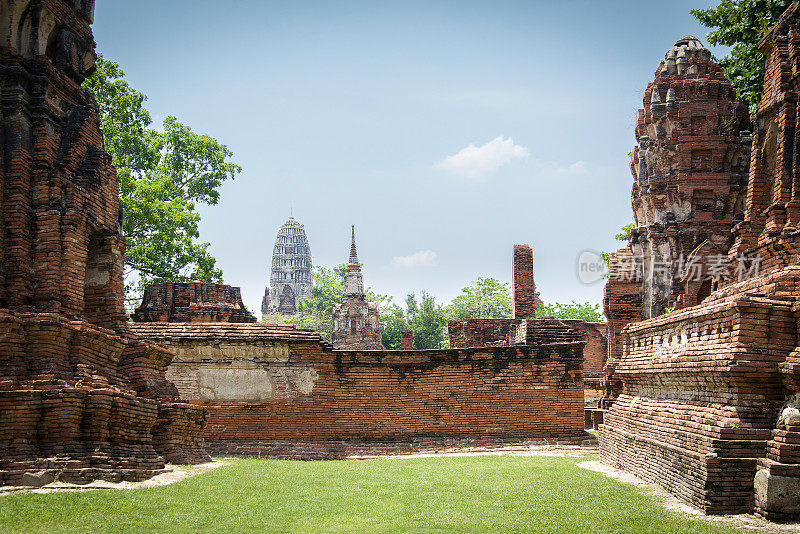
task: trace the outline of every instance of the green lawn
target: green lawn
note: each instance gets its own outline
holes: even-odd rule
[[[582,459],[543,457],[480,456],[431,458],[301,462],[269,460],[233,460],[231,464],[168,486],[148,489],[45,494],[19,494],[0,497],[0,532],[407,532],[542,532],[555,533],[734,532],[724,528],[698,523],[660,508],[655,497],[576,466]]]

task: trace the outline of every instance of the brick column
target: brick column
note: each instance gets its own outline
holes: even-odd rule
[[[402,330],[401,333],[401,350],[413,350],[413,330]]]
[[[516,319],[522,319],[535,318],[536,293],[534,279],[533,254],[531,247],[527,245],[514,245],[513,254],[513,278],[512,282],[513,288],[514,309],[513,316]]]

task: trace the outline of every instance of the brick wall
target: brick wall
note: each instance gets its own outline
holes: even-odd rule
[[[790,304],[762,297],[716,295],[709,303],[631,325],[622,332],[622,356],[614,362],[614,374],[622,383],[622,390],[606,415],[600,434],[602,460],[632,472],[643,479],[659,484],[678,497],[710,513],[751,512],[753,500],[753,482],[757,458],[765,456],[765,445],[784,397],[777,363],[784,361],[795,345],[797,324]]]
[[[278,454],[282,442],[286,448],[299,442],[364,441],[408,441],[425,438],[522,437],[577,439],[583,436],[582,342],[545,344],[530,346],[451,350],[403,351],[334,351],[312,338],[316,335],[302,330],[279,334],[256,331],[257,325],[225,325],[226,333],[217,337],[200,325],[176,325],[134,324],[137,333],[166,344],[177,354],[166,375],[177,385],[183,399],[199,403],[209,409],[210,417],[204,436],[207,447],[218,452],[241,450],[243,446],[254,454]]]
[[[196,438],[206,418],[203,409],[176,402],[177,390],[163,378],[172,354],[125,333],[123,302],[123,236],[118,184],[111,156],[105,152],[95,101],[80,86],[94,66],[94,43],[90,27],[94,2],[45,1],[2,3],[0,25],[5,31],[0,43],[0,92],[3,96],[3,134],[0,138],[0,429],[0,484],[18,484],[27,471],[46,470],[61,480],[87,482],[96,478],[133,481],[160,473],[167,461],[199,461],[208,458]]]

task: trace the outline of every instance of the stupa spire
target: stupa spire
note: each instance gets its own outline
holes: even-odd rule
[[[350,254],[348,262],[348,266],[354,266],[360,268],[360,264],[358,260],[355,239],[355,233],[354,226],[353,224],[351,229],[352,233],[351,238],[351,243]]]

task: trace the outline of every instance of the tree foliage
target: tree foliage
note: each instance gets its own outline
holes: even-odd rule
[[[454,298],[452,302],[446,309],[446,314],[449,320],[465,320],[469,318],[511,318],[513,310],[513,301],[509,285],[492,278],[478,278],[473,285],[464,287],[461,293]]]
[[[599,304],[585,303],[580,303],[573,301],[567,304],[559,303],[548,304],[543,303],[536,308],[536,317],[554,317],[558,319],[562,319],[579,320],[587,322],[602,322],[606,320]]]
[[[718,60],[726,75],[733,85],[739,97],[750,106],[751,112],[756,111],[761,97],[764,76],[765,60],[757,46],[758,42],[775,23],[792,0],[721,0],[717,7],[708,9],[697,9],[690,11],[703,25],[715,29],[708,33],[707,38],[711,44],[732,47],[730,55]]]
[[[152,119],[145,107],[146,96],[129,86],[119,65],[99,56],[95,73],[84,81],[84,89],[94,96],[99,110],[105,148],[111,155],[117,170],[122,206],[125,215],[123,227],[126,237],[126,300],[136,301],[145,285],[155,282],[197,280],[222,282],[222,273],[208,250],[209,244],[198,242],[200,216],[196,209],[198,204],[215,205],[219,200],[219,189],[223,182],[241,172],[241,168],[231,161],[233,154],[227,147],[209,136],[198,134],[172,116],[165,118],[161,129],[151,128]]]
[[[413,292],[406,297],[406,315],[408,324],[414,335],[414,349],[438,349],[449,348],[449,340],[447,330],[447,319],[446,311],[442,305],[437,303],[434,297],[425,291],[422,291],[419,300]]]

